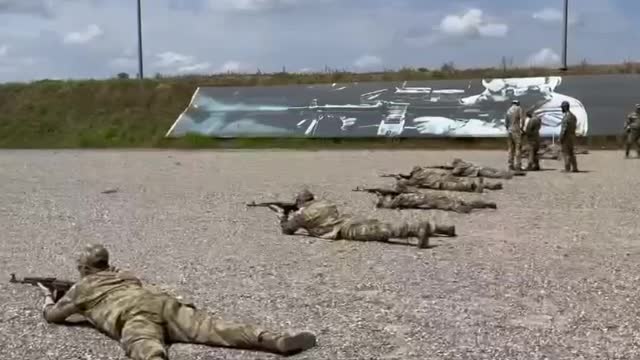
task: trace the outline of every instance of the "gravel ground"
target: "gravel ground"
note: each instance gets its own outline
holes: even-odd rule
[[[1,151],[0,156],[0,223],[3,235],[0,245],[0,266],[6,273],[0,285],[0,359],[126,359],[118,344],[92,329],[47,325],[41,318],[42,297],[35,286],[7,284],[9,271],[21,276],[54,275],[75,280],[74,251],[89,241],[107,244],[115,266],[132,270],[148,281],[169,286],[196,304],[226,318],[258,323],[272,329],[309,329],[318,335],[319,347],[292,358],[311,359],[638,359],[640,334],[637,262],[640,255],[639,238],[640,161],[623,160],[621,152],[593,152],[578,158],[579,166],[588,173],[563,174],[560,161],[544,161],[545,171],[506,181],[504,190],[482,194],[459,194],[464,197],[496,200],[499,210],[478,210],[469,215],[435,211],[374,210],[373,195],[349,191],[357,185],[384,185],[391,180],[377,177],[380,172],[409,171],[413,165],[444,163],[456,156],[502,168],[506,154],[492,151],[339,151],[305,152],[271,151],[187,152],[153,151]],[[274,214],[266,209],[247,209],[243,203],[256,199],[291,199],[293,192],[307,183],[316,194],[337,202],[348,213],[369,214],[385,220],[426,217],[457,225],[458,238],[436,238],[432,249],[420,250],[412,246],[320,240],[302,236],[280,236]],[[275,359],[279,356],[256,352],[188,345],[171,346],[170,359]],[[101,195],[102,190],[115,188],[119,191]]]

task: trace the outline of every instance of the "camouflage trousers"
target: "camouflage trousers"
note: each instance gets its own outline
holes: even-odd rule
[[[478,177],[498,179],[510,179],[514,178],[512,173],[508,171],[491,168],[485,167],[483,167],[478,170]]]
[[[415,222],[411,223],[406,222],[392,223],[382,222],[376,219],[359,219],[349,221],[343,224],[339,232],[337,240],[372,241],[383,242],[387,242],[391,239],[404,239],[412,237],[420,237],[421,230],[426,232],[425,236],[436,235],[455,236],[455,227],[432,224],[428,221]]]
[[[128,357],[134,360],[153,360],[168,359],[167,350],[167,344],[174,343],[188,343],[232,348],[272,351],[276,352],[275,343],[275,338],[272,334],[252,325],[228,322],[214,318],[207,313],[188,305],[183,304],[168,296],[159,317],[155,314],[140,314],[126,321],[123,327],[120,342]]]
[[[563,142],[561,145],[562,153],[564,164],[565,171],[571,171],[578,172],[577,161],[575,151],[574,142],[571,140]]]
[[[495,203],[488,202],[481,200],[469,201],[469,202],[445,196],[436,196],[428,194],[400,194],[390,203],[379,203],[377,207],[384,207],[392,209],[428,209],[450,211],[461,213],[470,213],[472,209],[491,208],[495,208],[497,207]]]
[[[540,170],[539,159],[540,142],[536,140],[531,140],[531,139],[527,141],[528,149],[528,157],[527,170],[533,170],[535,171]]]
[[[437,190],[467,192],[475,192],[482,193],[485,188],[488,189],[495,190],[502,189],[502,183],[495,183],[485,182],[483,178],[475,179],[468,179],[460,178],[454,180],[422,181],[418,179],[401,180],[397,182],[400,187],[413,187]]]
[[[508,165],[510,169],[515,169],[519,170],[523,167],[521,166],[522,150],[522,137],[519,135],[510,132],[508,135]]]
[[[625,156],[628,157],[630,153],[631,147],[635,145],[637,154],[640,158],[640,129],[631,129],[626,133],[625,150]]]

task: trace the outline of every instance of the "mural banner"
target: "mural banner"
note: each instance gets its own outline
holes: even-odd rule
[[[197,89],[190,103],[167,133],[166,137],[181,137],[190,133],[213,137],[460,137],[506,137],[505,114],[513,99],[518,99],[525,110],[532,109],[542,120],[541,136],[558,137],[562,115],[560,104],[567,100],[578,120],[577,135],[586,136],[590,131],[590,106],[599,107],[598,101],[584,105],[581,92],[594,99],[591,87],[583,90],[584,79],[572,77],[566,87],[561,76],[541,77],[443,81],[433,81],[414,84],[402,83],[367,83],[255,87],[202,87]],[[622,126],[625,106],[629,109],[629,104],[623,104],[617,99],[620,105],[619,121],[598,128],[599,135],[618,134]]]

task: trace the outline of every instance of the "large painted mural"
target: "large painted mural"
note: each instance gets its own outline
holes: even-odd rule
[[[468,137],[506,137],[505,113],[513,99],[519,99],[525,109],[531,108],[543,121],[541,133],[543,137],[555,137],[559,135],[562,116],[560,104],[567,100],[578,120],[578,136],[585,136],[589,131],[589,112],[575,91],[562,89],[563,77],[545,77],[486,79],[471,81],[435,81],[431,83],[364,83],[300,86],[256,87],[204,87],[198,88],[186,110],[181,114],[168,132],[166,137],[180,137],[190,133],[214,137]]]

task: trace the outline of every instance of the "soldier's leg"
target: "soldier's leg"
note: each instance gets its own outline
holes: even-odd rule
[[[540,170],[539,159],[539,155],[540,145],[538,141],[535,141],[533,145],[533,147],[532,151],[534,155],[532,159],[533,159],[533,170],[536,171]]]
[[[514,136],[514,141],[513,139],[515,149],[514,150],[515,163],[514,166],[515,170],[522,170],[522,137],[520,136]]]
[[[482,193],[484,188],[482,181],[463,181],[462,179],[459,181],[442,181],[439,189],[449,191],[470,192],[475,192]],[[482,180],[482,178],[479,179]]]
[[[625,157],[628,158],[630,154],[630,150],[633,143],[633,138],[632,131],[627,131],[626,135],[625,136]]]
[[[632,130],[633,135],[632,140],[632,144],[635,145],[636,149],[637,156],[640,157],[640,131],[636,130],[634,130],[633,132]]]
[[[511,133],[507,134],[508,154],[508,168],[513,170],[514,166],[515,144],[513,140],[513,137]]]
[[[475,200],[467,202],[468,206],[469,206],[475,209],[485,209],[483,208],[497,209],[497,204],[494,202],[490,202],[482,200]]]
[[[573,144],[570,146],[569,153],[569,158],[572,172],[578,172],[577,159],[575,153],[575,148]]]
[[[170,341],[174,343],[187,343],[252,350],[266,351],[281,354],[294,354],[308,349],[316,345],[316,336],[308,332],[302,332],[295,334],[286,334],[271,332],[254,325],[230,322],[215,318],[206,312],[192,307],[181,304],[176,301],[165,309],[165,319],[167,323],[167,334]]]
[[[490,168],[483,168],[479,170],[478,174],[480,177],[496,179],[510,179],[515,175],[511,173],[506,171]]]
[[[403,239],[407,239],[411,237],[418,237],[418,242],[417,246],[425,249],[428,245],[428,240],[431,233],[430,225],[428,222],[411,224],[405,222],[392,224],[390,223],[384,223],[374,219],[367,220],[353,221],[344,225],[340,232],[340,238],[345,240],[366,241],[380,241],[387,242],[390,238]]]
[[[121,340],[121,344],[127,356],[133,360],[164,360],[168,359],[166,349],[166,345],[164,342],[164,330],[162,326],[142,316],[138,316],[126,322],[122,329]]]
[[[568,172],[570,169],[571,163],[570,165],[569,147],[567,144],[563,144],[562,147],[562,156],[564,164],[564,171]]]

